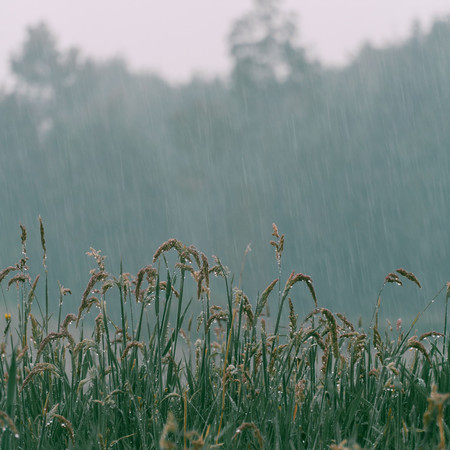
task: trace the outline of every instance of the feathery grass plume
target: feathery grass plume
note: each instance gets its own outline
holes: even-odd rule
[[[206,331],[204,332],[208,332],[212,323],[217,320],[218,321],[224,321],[228,320],[228,313],[222,310],[221,310],[210,315],[210,316],[206,324]]]
[[[445,442],[444,423],[443,416],[444,406],[447,401],[450,397],[450,393],[441,394],[437,392],[437,385],[433,384],[431,393],[427,400],[428,404],[428,407],[423,417],[423,421],[425,430],[428,430],[435,417],[435,419],[439,428],[440,442],[438,449],[443,450],[445,449]]]
[[[84,339],[76,345],[74,349],[74,353],[75,357],[77,356],[79,352],[83,349],[87,350],[93,348],[95,348],[98,352],[98,347],[96,342],[91,339]],[[86,382],[89,381],[88,379]]]
[[[278,242],[273,240],[269,241],[270,245],[274,246],[275,248],[275,254],[278,265],[280,266],[281,262],[281,258],[284,247],[284,234],[280,236],[278,230],[278,229],[275,223],[272,224],[273,231],[272,236],[273,236],[278,239]]]
[[[175,296],[178,300],[180,298],[180,294],[179,293],[172,284],[171,287],[171,291]],[[160,284],[160,290],[162,291],[167,289],[167,282],[165,281],[161,281]]]
[[[277,238],[280,238],[278,228],[276,224],[274,223],[272,223],[273,232],[272,235],[273,236]]]
[[[126,304],[128,296],[128,293],[131,292],[131,287],[133,283],[133,276],[128,272],[123,272],[117,277],[113,276],[113,282],[118,288],[123,290],[123,300]],[[102,286],[102,292],[107,292],[105,291],[111,287],[111,280],[106,280]]]
[[[201,252],[202,268],[203,273],[207,289],[208,287],[209,289],[209,264],[208,260],[206,256],[203,252]]]
[[[155,263],[161,254],[170,250],[173,248],[175,248],[179,254],[181,256],[185,259],[190,260],[189,255],[189,250],[179,241],[173,238],[172,238],[160,245],[153,256],[152,263]]]
[[[274,371],[275,363],[278,359],[278,355],[283,352],[281,351],[289,345],[287,344],[283,344],[276,347],[274,347],[271,353],[270,358],[269,367],[268,369],[269,373],[274,374]]]
[[[313,285],[313,281],[311,277],[307,275],[300,273],[295,274],[295,272],[292,272],[287,281],[282,296],[285,297],[295,283],[302,281],[306,282],[308,288],[314,301],[315,305],[317,309],[318,304],[317,299]]]
[[[145,275],[147,275],[147,281],[150,287],[157,274],[157,270],[150,265],[148,265],[140,269],[135,280],[136,287],[135,288],[135,294],[136,302],[142,302],[144,297],[143,292],[141,295],[141,286]]]
[[[77,320],[77,316],[72,313],[68,313],[70,314],[67,314],[61,326],[62,329],[67,329],[68,325],[72,322]]]
[[[44,228],[42,219],[40,215],[39,214],[38,220],[39,218],[40,230],[40,234],[41,244],[43,251],[43,263],[44,269],[47,269],[46,263],[47,259],[47,254],[46,245]]]
[[[177,262],[175,265],[175,268],[178,268],[186,271],[191,273],[193,276],[194,272],[194,268],[189,264]]]
[[[317,331],[311,330],[305,336],[305,340],[309,338],[309,337],[313,337],[323,352],[324,351],[326,350],[326,346],[321,336]]]
[[[131,349],[136,347],[140,349],[143,354],[144,352],[144,345],[142,342],[136,341],[130,341],[126,346],[121,356],[121,358],[122,360],[126,358],[127,355]]]
[[[385,277],[384,283],[394,283],[398,285],[402,286],[403,284],[398,275],[392,272]]]
[[[347,439],[345,439],[338,444],[331,444],[330,446],[330,450],[361,450],[361,447],[357,444],[356,443],[351,445],[352,446],[347,446]]]
[[[305,398],[305,391],[307,383],[305,379],[300,379],[295,385],[294,391],[295,393],[295,400],[296,404],[302,404]]]
[[[93,296],[92,296],[81,302],[80,306],[79,306],[76,325],[78,328],[78,324],[81,319],[81,315],[85,310],[88,314],[93,305],[96,305],[99,309],[100,307],[100,302],[98,298]]]
[[[63,297],[69,294],[70,295],[72,295],[72,293],[71,289],[67,288],[65,288],[65,287],[61,285],[60,288],[60,293],[62,297]]]
[[[0,284],[3,280],[10,272],[18,270],[18,267],[10,266],[0,271]]]
[[[43,334],[43,329],[35,318],[33,314],[29,312],[28,316],[31,322],[32,334],[32,341],[35,347],[36,349],[37,347],[41,341]]]
[[[100,272],[105,272],[105,266],[104,262],[106,258],[106,256],[102,256],[101,254],[101,250],[97,250],[92,247],[90,247],[90,251],[86,252],[86,255],[94,258],[95,259],[98,266]]]
[[[262,312],[263,309],[267,302],[267,300],[274,287],[279,280],[278,278],[277,278],[270,283],[262,293],[259,301],[257,304],[255,312],[255,317],[258,318]]]
[[[201,339],[197,339],[195,343],[195,357],[196,373],[198,373],[199,368],[200,364],[201,352],[201,348],[203,344],[202,340]]]
[[[339,354],[338,338],[337,333],[337,325],[336,320],[334,316],[331,312],[331,311],[325,308],[320,308],[322,314],[326,319],[328,323],[328,328],[331,339],[332,347],[335,358],[338,358]]]
[[[413,282],[420,288],[421,288],[421,285],[416,276],[411,272],[409,272],[402,268],[400,268],[395,271],[409,280]]]
[[[349,339],[348,346],[348,350],[350,353],[351,348],[354,343],[356,339],[359,335],[359,333],[355,331],[351,331],[349,332],[343,333],[339,335],[339,338],[340,340],[345,339]]]
[[[378,350],[376,356],[378,356],[381,362],[383,362],[383,358],[382,354],[383,346],[382,341],[378,328],[374,327],[373,332],[373,341],[374,347]]]
[[[40,277],[40,275],[38,274],[35,279],[32,285],[28,295],[28,305],[32,305],[31,304],[34,298],[34,295],[37,283]]]
[[[248,320],[251,325],[254,321],[254,316],[251,304],[247,295],[242,292],[243,310],[247,316]]]
[[[414,337],[413,337],[408,340],[407,344],[406,349],[413,348],[421,352],[431,366],[432,364],[430,357],[424,345]]]
[[[27,344],[25,347],[24,346],[20,352],[18,352],[16,361],[19,362],[20,362],[25,355],[28,350],[29,350],[29,346]]]
[[[367,335],[363,333],[364,334],[361,334],[355,339],[353,347],[353,351],[352,356],[356,362],[361,356],[363,351],[366,347],[366,341]]]
[[[264,445],[262,436],[260,431],[258,427],[252,422],[243,422],[237,429],[235,433],[232,438],[233,441],[235,439],[246,430],[252,430],[260,448],[260,449],[264,449]]]
[[[391,362],[385,367],[389,370],[395,375],[398,376],[400,375],[400,372],[397,367],[396,367],[394,362]]]
[[[197,332],[199,332],[201,325],[204,319],[204,313],[202,310],[197,317],[197,321],[196,319],[197,325],[197,329],[196,327]]]
[[[197,277],[197,299],[199,300],[201,299],[201,295],[204,289],[203,288],[202,282],[204,277],[204,275],[203,271],[198,271],[200,272],[195,272],[195,273]]]
[[[57,367],[54,365],[50,363],[46,363],[42,362],[44,363],[36,363],[35,365],[23,382],[20,389],[19,388],[19,393],[21,393],[25,387],[35,375],[42,373],[46,371],[50,371],[51,373],[58,374]]]
[[[25,226],[21,224],[19,224],[21,229],[21,235],[22,253],[22,257],[20,261],[18,266],[19,270],[24,270],[28,269],[26,263],[28,259],[26,247],[27,234]]]
[[[105,295],[107,291],[117,285],[117,281],[112,279],[107,279],[102,283],[101,292],[102,295]]]
[[[344,314],[340,313],[336,313],[336,316],[341,320],[343,324],[353,332],[354,331],[355,331],[354,325],[348,320]]]
[[[202,267],[201,266],[201,262],[200,259],[199,252],[195,246],[194,245],[190,245],[187,249],[188,253],[193,256],[198,268]]]
[[[11,284],[16,283],[16,287],[18,288],[19,283],[24,283],[31,280],[30,276],[27,274],[19,273],[21,274],[18,274],[13,277],[8,281],[7,287],[8,291],[11,285]]]
[[[177,430],[177,424],[174,417],[173,413],[169,411],[167,418],[167,420],[164,426],[162,431],[161,436],[159,443],[161,449],[169,449],[176,448],[176,444],[172,442],[167,440],[169,433],[175,433]]]
[[[101,339],[102,334],[105,332],[105,327],[103,314],[104,313],[100,312],[99,313],[95,319],[95,339],[97,343],[99,343]]]
[[[434,337],[442,337],[446,336],[442,333],[435,331],[424,332],[419,338],[419,341],[426,339],[431,336]]]
[[[297,330],[297,319],[298,315],[296,315],[294,309],[291,298],[289,296],[288,300],[289,306],[289,335],[290,339],[292,339]]]
[[[81,317],[81,312],[82,314],[83,310],[87,308],[88,304],[88,297],[89,295],[96,283],[103,279],[104,279],[108,276],[107,273],[103,272],[94,272],[89,280],[84,292],[83,291],[81,302],[78,313],[77,326]]]
[[[328,333],[326,342],[331,341],[332,351],[333,349],[333,354],[337,359],[339,355],[339,350],[337,330],[337,325],[336,320],[333,314],[328,309],[324,308],[316,308],[310,313],[306,316],[305,320],[308,320],[319,313],[322,314],[323,318],[319,318],[324,326],[325,323],[326,329]],[[313,332],[308,330],[307,337],[312,336],[320,338],[320,334],[315,331]],[[320,345],[323,351],[327,344],[322,342]]]
[[[224,266],[218,257],[214,255],[211,255],[215,262],[215,265],[210,269],[210,273],[214,272],[215,275],[220,276],[225,278],[229,276],[230,272],[227,266]]]
[[[327,368],[329,358],[330,354],[329,346],[330,336],[328,333],[325,342],[325,348],[322,354],[322,365],[320,370],[323,376],[325,376]]]
[[[189,440],[191,442],[193,450],[199,450],[203,448],[205,444],[203,436],[198,433],[198,432],[194,431],[184,432],[184,438]],[[187,449],[187,446],[183,447]]]
[[[73,348],[75,346],[75,342],[73,338],[68,332],[65,328],[64,330],[58,333],[59,332],[52,332],[47,335],[42,341],[36,356],[36,361],[38,361],[41,354],[48,343],[54,340],[59,339],[67,338]]]
[[[13,421],[9,415],[5,412],[1,410],[0,411],[0,426],[3,430],[6,428],[5,425],[6,424],[14,435],[18,435],[19,434],[17,429]]]
[[[74,433],[72,424],[68,419],[61,415],[57,414],[53,414],[53,418],[54,416],[60,422],[62,426],[67,432],[71,441],[73,446],[75,446]]]

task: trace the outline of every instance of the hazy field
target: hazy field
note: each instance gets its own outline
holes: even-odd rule
[[[22,256],[19,262],[0,271],[1,290],[17,291],[18,308],[6,310],[1,350],[0,374],[3,380],[0,389],[1,448],[62,448],[280,448],[316,449],[372,448],[444,448],[450,439],[449,421],[450,373],[447,313],[450,285],[445,283],[424,309],[437,302],[443,315],[441,327],[418,336],[413,333],[423,314],[419,311],[413,323],[397,323],[385,329],[378,321],[384,293],[393,284],[411,283],[421,287],[415,275],[401,268],[385,276],[377,303],[366,314],[367,328],[352,323],[343,315],[320,306],[311,277],[300,273],[282,274],[283,237],[274,225],[271,243],[280,272],[272,282],[266,282],[257,298],[248,298],[217,257],[209,258],[192,246],[188,247],[174,238],[160,245],[151,262],[135,275],[106,273],[104,257],[96,249],[89,252],[95,264],[83,294],[60,287],[59,311],[49,310],[44,229],[41,221],[42,275],[31,275],[26,248],[26,229],[22,228]],[[312,311],[303,318],[294,312],[300,298],[303,303],[307,294]],[[61,303],[72,302],[73,312],[62,318]],[[215,285],[227,302],[216,306]],[[268,316],[267,305],[271,297],[279,307]],[[195,303],[202,310],[197,317],[191,314]],[[174,257],[175,264],[168,266],[168,257]]]

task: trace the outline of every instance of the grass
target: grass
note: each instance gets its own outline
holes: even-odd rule
[[[383,290],[391,283],[411,282],[421,286],[413,274],[403,269],[387,274],[368,330],[353,324],[343,315],[319,306],[311,277],[293,273],[283,282],[281,267],[284,239],[274,225],[273,242],[279,273],[254,302],[241,291],[217,257],[211,262],[204,254],[172,238],[158,248],[151,263],[134,276],[121,272],[117,277],[106,272],[102,253],[90,249],[97,266],[91,274],[77,311],[62,317],[62,303],[70,291],[60,286],[59,311],[50,312],[44,230],[41,221],[41,239],[44,256],[44,301],[38,295],[41,277],[30,278],[26,248],[26,230],[22,226],[22,257],[18,263],[0,271],[0,286],[18,290],[17,315],[6,313],[0,360],[0,439],[2,449],[94,448],[103,449],[169,448],[264,448],[269,449],[444,448],[450,441],[449,419],[450,375],[447,313],[450,285],[444,285],[425,309],[445,292],[443,329],[416,336],[411,334],[422,311],[408,328],[398,322],[398,330],[379,330],[378,316]],[[311,297],[312,312],[300,319],[295,312],[294,284],[305,283]],[[225,305],[213,305],[218,277],[221,281],[220,295],[226,298]],[[269,298],[279,304],[274,318],[266,316]],[[195,322],[190,312],[198,306],[202,309]],[[176,262],[170,266],[168,253],[176,255]],[[114,321],[112,312],[119,310],[119,319]]]

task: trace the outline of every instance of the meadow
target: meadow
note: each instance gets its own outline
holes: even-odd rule
[[[0,287],[4,297],[7,291],[17,292],[17,309],[5,302],[4,325],[0,346],[0,436],[2,449],[95,448],[101,449],[172,448],[341,449],[382,448],[409,449],[446,448],[450,440],[450,373],[447,316],[450,284],[446,282],[411,323],[382,324],[378,316],[383,304],[383,290],[405,283],[421,284],[414,274],[402,268],[387,274],[370,315],[370,326],[350,322],[345,315],[320,306],[311,276],[300,273],[282,274],[284,237],[273,224],[272,245],[279,270],[274,280],[262,280],[261,294],[251,300],[219,258],[207,255],[172,238],[155,251],[151,263],[134,275],[121,271],[116,276],[105,270],[105,256],[93,248],[89,253],[95,263],[84,292],[78,294],[60,285],[56,303],[48,286],[46,238],[41,220],[42,274],[32,276],[27,253],[27,231],[21,226],[22,255],[17,263],[0,270]],[[415,329],[425,310],[432,304],[442,309],[442,328],[417,335]],[[298,302],[311,302],[311,312],[302,318],[295,311]],[[69,297],[78,307],[65,316],[63,306]]]

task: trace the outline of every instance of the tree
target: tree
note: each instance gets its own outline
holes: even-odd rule
[[[11,60],[12,71],[26,86],[43,90],[58,91],[62,88],[74,82],[74,75],[79,67],[79,52],[75,49],[70,49],[64,53],[59,50],[55,38],[44,23],[29,27],[27,31],[27,38],[20,53]]]
[[[234,61],[232,76],[234,83],[241,85],[250,85],[262,87],[279,83],[288,80],[300,80],[309,66],[304,49],[296,45],[297,28],[291,14],[287,14],[280,9],[280,0],[254,0],[254,9],[235,22],[229,37],[230,52]]]

